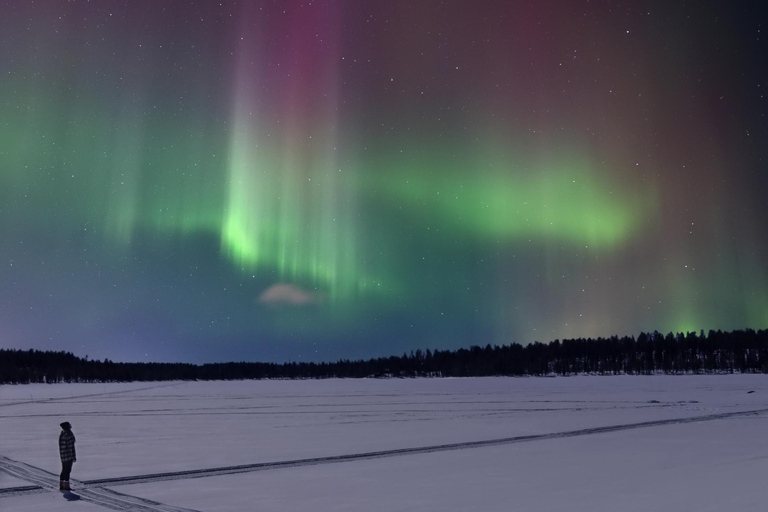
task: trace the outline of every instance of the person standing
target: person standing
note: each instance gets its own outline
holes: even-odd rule
[[[60,490],[67,491],[71,490],[69,480],[71,471],[73,464],[76,460],[75,444],[76,440],[71,428],[71,424],[66,421],[60,424],[62,430],[59,437],[59,449],[62,465],[62,470],[60,476]]]

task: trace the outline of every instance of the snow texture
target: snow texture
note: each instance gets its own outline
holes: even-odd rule
[[[760,375],[695,376],[275,381],[0,386],[0,510],[57,510],[66,506],[84,510],[187,511],[301,510],[412,511],[522,510],[533,511],[765,510],[768,490],[763,482],[768,469],[768,377]],[[74,487],[83,500],[68,504],[57,491],[59,465],[57,449],[58,423],[69,420],[77,437],[78,460],[73,469]]]

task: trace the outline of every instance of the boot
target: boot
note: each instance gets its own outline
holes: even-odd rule
[[[64,481],[64,490],[69,491],[71,490],[70,486],[70,482],[68,481]]]
[[[65,482],[64,481],[60,481],[60,485],[59,489],[60,491],[64,491],[65,489],[64,484],[65,486]]]

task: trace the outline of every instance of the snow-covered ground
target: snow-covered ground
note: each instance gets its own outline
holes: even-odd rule
[[[0,386],[0,510],[66,510],[206,511],[426,511],[514,510],[531,511],[768,510],[768,435],[768,376],[754,375],[698,376],[272,381]],[[72,473],[82,500],[69,503],[51,488],[58,483],[58,423],[69,420],[77,437],[78,460]]]

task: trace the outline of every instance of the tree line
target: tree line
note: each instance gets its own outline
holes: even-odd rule
[[[78,357],[68,352],[0,349],[0,384],[80,382],[119,382],[185,380],[295,379],[343,378],[525,376],[569,375],[582,374],[605,375],[695,374],[708,373],[768,373],[768,331],[747,329],[728,332],[717,331],[661,334],[657,332],[636,336],[558,340],[548,343],[518,344],[463,348],[456,350],[418,350],[398,356],[353,361],[285,363],[236,362],[195,365],[186,363],[127,363],[93,360]]]

